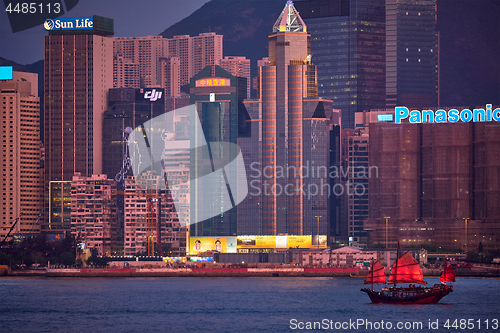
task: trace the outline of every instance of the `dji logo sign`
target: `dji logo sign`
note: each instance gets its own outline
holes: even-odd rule
[[[151,90],[153,91],[146,91],[144,94],[144,99],[148,99],[152,102],[157,101],[155,100],[161,99],[162,95],[162,92],[160,91],[156,91],[156,89]]]

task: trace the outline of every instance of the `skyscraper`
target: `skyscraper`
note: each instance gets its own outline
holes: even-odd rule
[[[341,216],[347,227],[347,234],[349,238],[349,244],[357,246],[366,246],[367,242],[366,233],[363,227],[363,221],[368,218],[368,180],[369,164],[368,160],[369,136],[368,127],[359,127],[355,130],[351,129],[345,129],[342,131],[341,152],[342,173],[346,176],[345,181],[344,192],[341,196],[342,208]]]
[[[329,116],[332,110],[332,101],[318,99],[317,70],[310,62],[310,36],[305,25],[291,1],[287,1],[286,5],[273,27],[273,31],[269,36],[269,65],[259,67],[258,80],[258,100],[246,100],[245,105],[251,119],[252,137],[260,147],[255,160],[249,161],[245,158],[250,181],[255,184],[243,204],[251,205],[256,213],[252,217],[254,221],[241,221],[246,230],[256,229],[258,233],[267,235],[288,234],[295,235],[327,233],[329,183],[328,179],[329,129]],[[255,138],[253,126],[259,127],[259,135]]]
[[[387,107],[406,106],[410,108],[421,109],[427,107],[437,106],[437,58],[438,54],[436,24],[437,19],[436,6],[436,0],[424,0],[416,2],[409,0],[386,0],[386,71]]]
[[[355,112],[384,107],[386,103],[385,96],[385,0],[305,0],[296,2],[296,6],[308,27],[311,37],[311,46],[312,60],[318,67],[318,96],[333,100],[333,107],[342,110],[342,129],[349,128],[354,128]]]
[[[83,29],[73,29],[82,18],[71,18],[66,27],[56,30],[52,21],[45,25],[50,34],[45,38],[45,180],[48,193],[48,219],[42,226],[42,232],[64,232],[70,230],[71,218],[71,179],[77,171],[84,177],[102,173],[102,118],[107,106],[107,90],[113,86],[113,39],[109,36],[113,35],[113,19],[96,16],[86,18],[94,23]]]
[[[1,179],[2,196],[0,202],[0,239],[3,240],[13,224],[16,218],[23,214],[10,235],[17,233],[25,234],[36,233],[40,231],[40,225],[35,223],[42,207],[42,196],[40,158],[40,112],[37,85],[38,74],[17,72],[13,72],[13,80],[0,81],[0,108],[2,117],[1,128],[0,156],[2,175]]]
[[[195,104],[205,139],[210,146],[209,154],[213,160],[223,160],[229,157],[239,142],[239,137],[244,133],[241,125],[246,119],[244,108],[242,102],[246,96],[247,86],[245,78],[235,77],[220,67],[215,65],[206,67],[191,79],[191,92],[190,96],[191,104]],[[239,206],[235,207],[234,203],[237,197],[236,189],[234,187],[231,193],[227,194],[227,187],[225,179],[230,176],[220,174],[217,179],[208,185],[200,180],[198,190],[204,186],[210,187],[211,198],[199,195],[196,191],[192,191],[190,201],[191,206],[190,211],[191,221],[200,221],[191,224],[190,235],[195,236],[235,236],[237,232],[237,212]],[[199,178],[198,169],[194,167],[202,164],[206,159],[206,155],[194,153],[191,157],[191,179]],[[200,218],[215,205],[221,213],[208,219]],[[235,145],[227,146],[218,143],[231,143]]]

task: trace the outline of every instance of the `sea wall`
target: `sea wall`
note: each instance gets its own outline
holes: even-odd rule
[[[344,276],[359,275],[360,270],[356,268],[306,268],[296,267],[294,268],[123,268],[93,269],[47,269],[46,274],[47,277],[249,277],[253,276],[260,277],[296,277],[300,276],[315,277]]]

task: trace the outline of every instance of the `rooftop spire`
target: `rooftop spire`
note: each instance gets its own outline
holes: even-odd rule
[[[307,32],[305,24],[299,15],[298,11],[294,8],[293,1],[289,0],[285,3],[285,7],[281,13],[279,17],[273,27],[273,32],[283,32],[287,31],[292,32]]]

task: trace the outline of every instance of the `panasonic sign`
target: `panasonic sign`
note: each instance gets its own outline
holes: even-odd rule
[[[70,17],[68,18],[61,18],[53,19],[47,18],[44,22],[44,30],[48,31],[61,30],[93,30],[93,17]]]
[[[463,122],[483,122],[500,121],[500,108],[492,109],[492,104],[486,104],[486,108],[472,109],[464,109],[460,111],[456,109],[450,109],[449,111],[441,110],[434,111],[432,110],[421,110],[423,111],[415,110],[409,111],[408,107],[395,107],[395,123],[401,123],[403,120],[408,118],[409,123],[419,124],[420,123],[455,123],[460,121]]]

